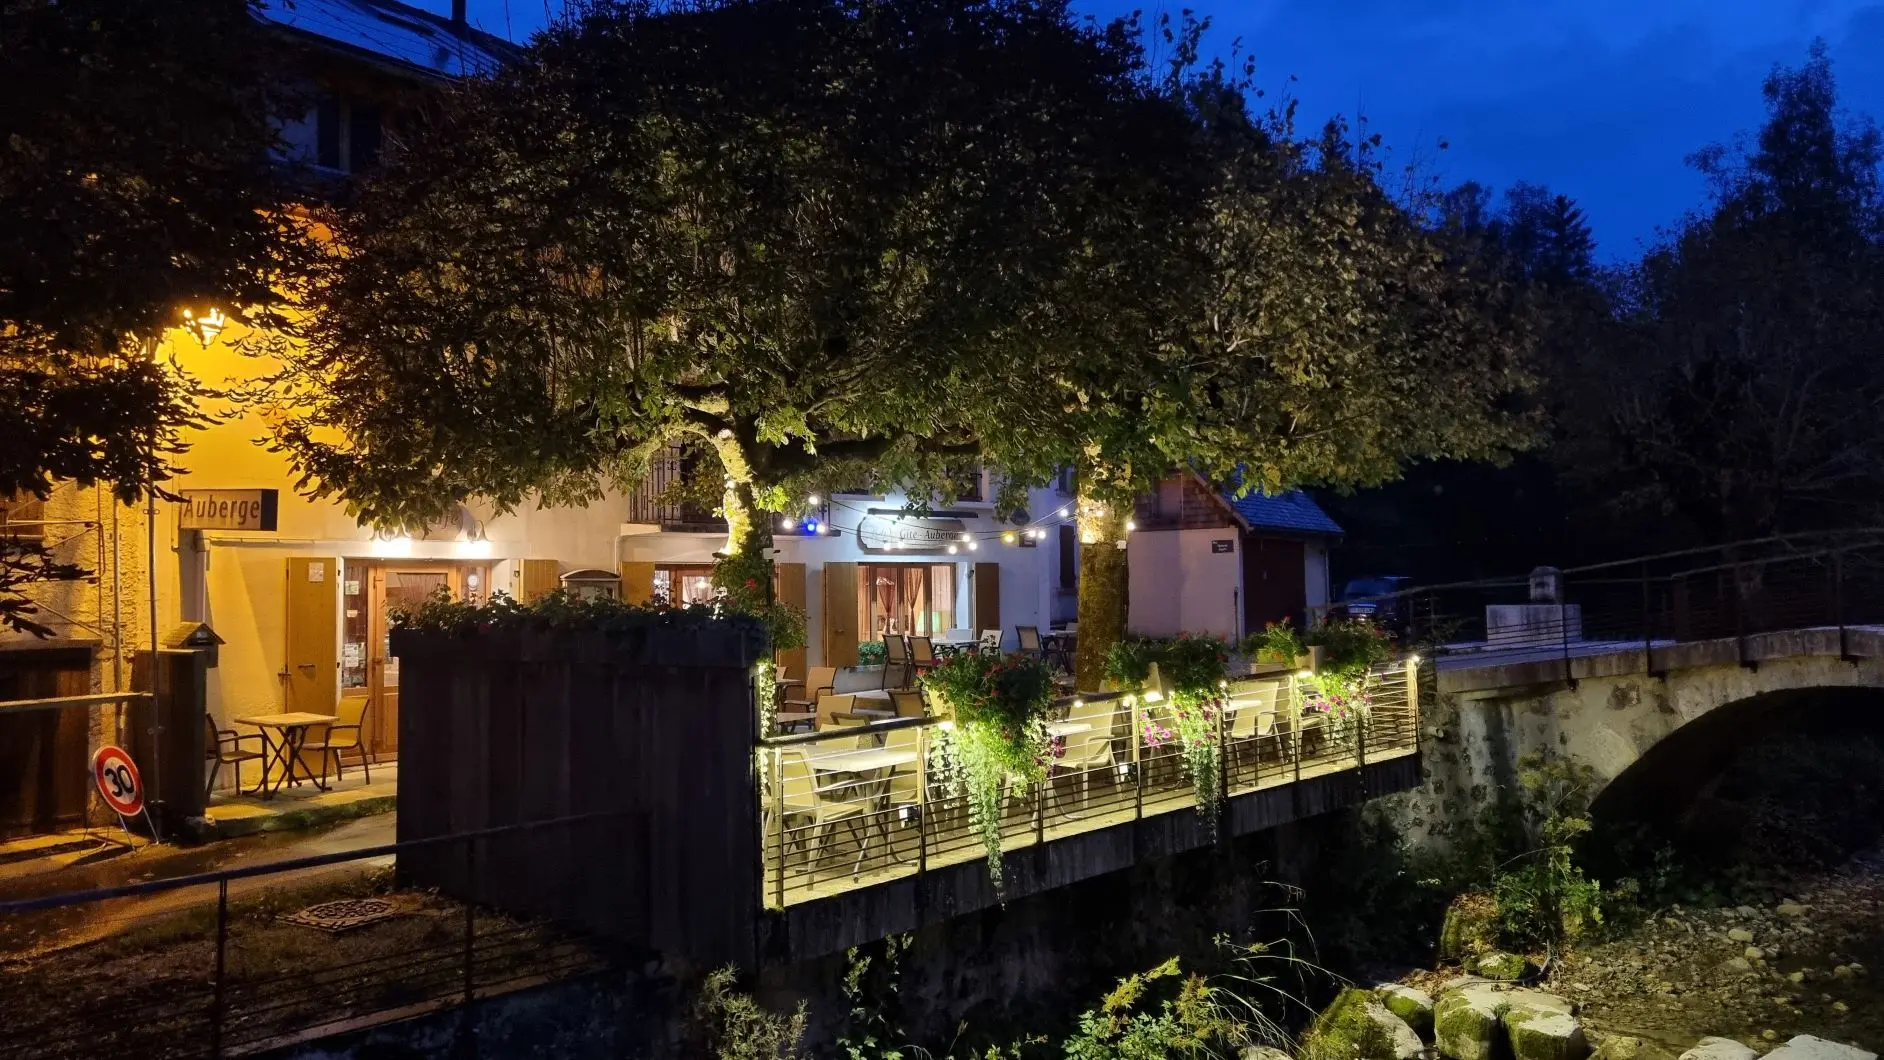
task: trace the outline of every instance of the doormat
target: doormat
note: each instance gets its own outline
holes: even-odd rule
[[[340,933],[389,919],[407,912],[399,903],[383,898],[360,898],[337,900],[317,904],[296,912],[278,917],[285,922],[314,928],[332,933]]]

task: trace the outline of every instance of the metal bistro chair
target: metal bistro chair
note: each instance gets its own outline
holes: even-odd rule
[[[212,715],[205,711],[205,758],[211,765],[205,788],[206,799],[213,792],[221,765],[227,764],[234,767],[235,792],[241,795],[240,764],[246,761],[260,761],[265,759],[265,750],[245,750],[243,741],[255,741],[258,747],[264,747],[261,734],[242,734],[234,729],[218,729]],[[255,788],[250,794],[260,793],[267,780],[265,765]]]
[[[937,665],[938,660],[933,649],[931,638],[924,636],[912,636],[908,638],[909,650],[909,665],[918,674],[933,668]]]
[[[980,634],[978,642],[978,650],[983,653],[989,653],[1000,654],[1004,634],[999,628],[983,630]]]
[[[851,716],[855,705],[855,694],[837,694],[826,691],[820,694],[816,706],[815,726],[820,732],[832,726],[835,715]]]
[[[1043,658],[1043,648],[1038,626],[1016,626],[1018,653],[1035,658]]]
[[[803,684],[802,696],[783,698],[779,705],[781,709],[796,713],[807,713],[812,712],[821,696],[830,693],[833,689],[836,671],[834,667],[818,666],[809,668],[807,680],[800,682],[786,682],[787,685]]]
[[[367,783],[371,783],[369,756],[362,742],[363,727],[370,707],[366,697],[343,697],[338,704],[336,722],[326,726],[317,739],[304,744],[301,750],[318,754],[321,760],[321,780],[325,782],[329,758],[333,762],[337,780],[344,780],[344,752],[357,753]]]
[[[890,696],[897,718],[918,718],[926,716],[927,712],[924,696],[920,690],[891,690]]]
[[[882,681],[882,688],[889,689],[907,687],[911,682],[913,675],[913,669],[910,663],[910,648],[907,640],[900,635],[886,634],[883,639],[885,651]],[[890,682],[893,672],[897,678],[895,683]]]

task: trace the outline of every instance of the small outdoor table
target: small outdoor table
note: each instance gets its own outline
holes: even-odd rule
[[[273,798],[283,786],[298,784],[295,773],[298,766],[302,776],[321,790],[328,790],[322,780],[314,776],[300,760],[300,752],[310,727],[318,725],[332,725],[338,717],[304,712],[288,712],[276,714],[238,717],[233,721],[260,729],[264,742],[264,788],[260,797],[266,799]],[[283,773],[273,785],[267,784],[270,760],[282,764]]]

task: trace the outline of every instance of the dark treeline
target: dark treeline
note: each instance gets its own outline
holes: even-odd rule
[[[1340,574],[1396,573],[1427,581],[1506,575],[1543,563],[1567,565],[1785,533],[1884,523],[1884,437],[1877,418],[1884,392],[1884,362],[1877,357],[1884,267],[1878,176],[1880,135],[1870,118],[1840,113],[1832,68],[1821,43],[1799,69],[1776,69],[1763,85],[1768,118],[1754,135],[1700,151],[1688,159],[1710,186],[1707,201],[1669,227],[1635,260],[1599,265],[1588,220],[1572,199],[1524,182],[1499,195],[1469,183],[1441,197],[1435,220],[1461,254],[1474,256],[1530,299],[1543,321],[1536,365],[1545,382],[1537,393],[1551,424],[1542,445],[1502,466],[1439,462],[1412,467],[1403,481],[1326,501],[1349,532]]]

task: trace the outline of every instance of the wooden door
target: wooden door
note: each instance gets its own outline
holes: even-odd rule
[[[858,661],[858,635],[856,626],[858,605],[857,563],[853,562],[825,562],[823,569],[823,665],[835,667],[854,666]]]
[[[559,562],[552,559],[526,559],[521,561],[518,601],[527,604],[561,587]]]
[[[337,557],[293,557],[286,560],[286,711],[333,714],[338,700],[339,662],[339,606],[342,566]]]
[[[647,604],[654,597],[655,564],[651,562],[633,562],[623,561],[618,566],[621,582],[621,599],[623,603],[639,605]]]
[[[995,562],[978,562],[973,567],[974,589],[974,632],[978,637],[983,630],[1001,629],[1000,594],[1000,565]]]
[[[1242,541],[1245,603],[1244,633],[1261,631],[1267,623],[1288,619],[1301,629],[1306,613],[1305,552],[1303,542],[1246,536]]]
[[[454,599],[462,599],[465,591],[464,570],[454,565],[386,561],[373,567],[372,592],[373,640],[370,678],[372,695],[366,727],[375,760],[395,756],[398,748],[399,661],[389,653],[389,610],[398,609],[415,610],[440,589],[447,590]]]
[[[802,563],[779,563],[775,565],[776,599],[781,603],[798,608],[801,613],[806,609],[806,566]],[[807,676],[807,648],[801,647],[777,653],[776,662],[782,672],[790,677],[801,680]]]

